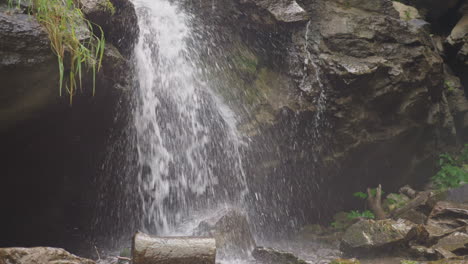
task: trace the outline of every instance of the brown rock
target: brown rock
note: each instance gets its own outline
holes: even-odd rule
[[[68,252],[63,249],[56,248],[40,247],[34,248],[0,248],[0,264],[58,264],[56,263],[65,264],[95,264],[95,262],[91,260],[83,258],[78,257]]]

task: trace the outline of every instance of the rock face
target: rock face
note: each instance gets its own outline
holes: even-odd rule
[[[314,41],[318,46],[314,51],[313,44],[309,44],[309,52],[317,54],[315,59],[323,74],[319,76],[323,82],[328,95],[325,115],[329,118],[334,136],[328,143],[334,145],[330,159],[337,161],[344,169],[342,177],[365,177],[369,175],[368,181],[381,181],[392,179],[390,186],[410,174],[414,177],[423,177],[419,164],[432,159],[433,148],[429,149],[430,135],[438,132],[451,135],[453,126],[446,123],[448,119],[440,116],[448,107],[443,101],[443,59],[434,51],[430,37],[423,28],[400,19],[388,1],[380,1],[370,9],[362,5],[343,6],[340,1],[328,1],[326,5],[319,5],[310,28],[310,41]],[[317,93],[318,86],[309,83],[310,94]],[[382,161],[391,157],[388,167]]]
[[[56,106],[61,104],[58,91],[59,81],[57,60],[52,52],[47,34],[34,17],[25,13],[25,9],[9,9],[6,3],[0,2],[0,56],[0,82],[9,89],[2,89],[0,96],[1,103],[0,114],[1,119],[0,130],[26,119],[52,106]],[[115,6],[107,0],[82,0],[79,4],[87,18],[94,23],[101,25],[107,38],[108,48],[103,59],[104,70],[97,75],[97,82],[100,89],[104,90],[108,87],[124,87],[128,85],[130,65],[120,52],[128,56],[132,49],[138,33],[136,14],[132,4],[128,1],[121,0],[116,2]],[[90,82],[84,81],[84,87],[91,86]],[[100,34],[99,30],[95,29],[95,34]],[[28,77],[26,82],[24,76]],[[85,87],[84,90],[91,90]]]
[[[50,48],[47,34],[43,31],[41,26],[31,16],[17,12],[11,12],[7,13],[7,6],[0,3],[0,82],[3,88],[0,94],[0,121],[0,130],[20,120],[24,120],[36,111],[53,102],[54,95],[58,95],[58,76],[58,68],[56,65],[56,60]],[[25,76],[29,76],[26,82]],[[48,75],[48,79],[43,77]]]
[[[85,234],[92,234],[92,214],[99,191],[85,186],[96,185],[97,174],[103,164],[104,157],[99,153],[107,153],[111,131],[123,131],[126,99],[132,69],[129,59],[137,31],[135,11],[130,1],[121,0],[112,2],[116,12],[101,12],[99,3],[112,3],[100,1],[84,1],[83,11],[92,22],[102,24],[106,38],[106,47],[101,70],[96,74],[96,94],[92,95],[92,80],[90,71],[83,69],[83,90],[78,90],[71,108],[66,92],[60,98],[57,59],[52,51],[47,33],[32,15],[28,15],[26,7],[22,5],[20,9],[9,9],[6,1],[0,0],[0,113],[1,155],[6,165],[0,193],[0,199],[10,199],[16,203],[2,203],[1,210],[11,212],[10,217],[2,219],[0,246],[23,245],[29,246],[44,245],[72,248],[81,254],[95,254],[92,248],[87,248],[91,243],[83,242]],[[13,204],[29,210],[14,210]],[[111,28],[104,27],[112,22],[117,23]],[[131,28],[131,32],[118,31]],[[23,220],[35,218],[34,222]],[[89,156],[82,153],[94,153]],[[30,165],[24,167],[24,161]],[[101,33],[95,29],[96,35]]]
[[[36,247],[38,248],[0,248],[0,264],[36,264],[34,263],[49,264],[57,263],[66,264],[95,264],[95,262],[91,260],[78,257],[62,249],[56,248]]]
[[[249,1],[218,1],[214,9],[207,1],[192,7],[206,18],[200,18],[208,25],[217,25],[206,35],[218,42],[214,47],[223,47],[223,52],[218,53],[212,64],[219,58],[228,57],[224,70],[229,77],[230,87],[222,91],[228,102],[247,110],[239,125],[240,130],[251,139],[251,150],[247,159],[256,161],[247,165],[250,183],[260,214],[265,215],[280,208],[290,214],[310,219],[331,217],[326,204],[335,202],[347,207],[352,200],[339,198],[381,183],[387,191],[407,184],[420,184],[435,172],[434,157],[457,143],[457,138],[465,138],[465,96],[462,86],[453,91],[446,86],[445,63],[440,53],[443,48],[442,41],[431,35],[429,24],[422,19],[426,14],[388,0],[340,0],[296,1],[307,14],[308,20],[284,23],[268,8],[278,1],[256,1],[255,6]],[[281,190],[286,184],[291,190],[282,193],[281,200],[271,193],[271,188]],[[271,220],[280,222],[284,227],[288,220],[271,215]],[[435,1],[444,6],[448,2]]]

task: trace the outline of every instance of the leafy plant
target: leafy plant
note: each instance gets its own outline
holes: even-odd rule
[[[449,81],[445,81],[444,84],[445,88],[450,92],[454,91],[455,89],[455,87],[453,83]]]
[[[432,180],[436,186],[440,189],[454,188],[462,185],[468,182],[468,143],[459,154],[459,155],[455,157],[449,154],[441,154],[439,161],[440,170],[432,178]]]
[[[411,12],[409,10],[405,10],[404,12],[405,16],[405,20],[411,20]]]
[[[31,0],[31,12],[36,18],[39,23],[43,25],[49,37],[52,49],[57,57],[59,72],[59,94],[62,95],[63,86],[65,82],[65,87],[70,96],[70,105],[78,86],[81,87],[82,81],[82,74],[84,70],[84,66],[92,71],[93,85],[93,96],[95,92],[95,80],[96,72],[100,70],[104,51],[105,43],[104,34],[101,27],[95,25],[100,31],[100,37],[94,34],[92,23],[86,19],[80,9],[75,6],[73,0]],[[65,58],[69,59],[66,64],[69,68],[68,81],[64,81],[65,75]],[[13,7],[12,0],[8,0],[9,5]],[[90,32],[90,34],[84,33],[85,32]]]
[[[373,219],[375,218],[375,216],[371,211],[367,210],[366,210],[362,212],[356,210],[352,210],[354,211],[349,212],[347,216],[350,219],[362,218]]]
[[[353,196],[361,199],[365,199],[367,198],[367,194],[362,192],[357,192],[353,194]]]
[[[362,199],[366,199],[368,198],[368,194],[363,192],[357,192],[352,194],[354,195],[352,196]],[[377,189],[376,188],[372,188],[371,190],[370,188],[370,193],[372,196],[376,196],[377,193]],[[382,195],[383,194],[386,192],[382,191]]]

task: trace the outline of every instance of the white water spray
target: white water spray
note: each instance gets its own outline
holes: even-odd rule
[[[173,234],[180,223],[189,215],[195,211],[208,209],[241,201],[246,192],[245,174],[242,167],[240,150],[241,141],[236,130],[235,119],[230,109],[218,98],[213,94],[196,59],[203,47],[198,46],[190,27],[191,17],[167,0],[134,0],[139,20],[140,36],[135,51],[138,89],[134,114],[140,171],[138,176],[139,190],[143,213],[141,228],[149,233],[164,234]]]

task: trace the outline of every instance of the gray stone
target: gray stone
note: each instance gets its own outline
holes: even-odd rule
[[[219,257],[231,257],[248,256],[255,247],[255,242],[249,227],[249,224],[245,214],[235,209],[228,209],[224,210],[221,210],[212,217],[201,222],[194,231],[194,235],[203,236],[210,236],[215,237],[218,251],[217,253]]]
[[[449,189],[446,193],[446,197],[444,198],[448,201],[449,201],[457,203],[468,203],[468,184],[466,184],[462,186],[457,188]],[[468,109],[468,101],[467,104],[467,111]]]
[[[252,255],[258,262],[266,264],[306,264],[307,262],[299,258],[291,253],[271,248],[258,247],[257,246],[252,253]]]
[[[460,204],[443,201],[440,202],[436,203],[429,216],[427,224],[437,226],[441,228],[448,229],[462,228],[468,225],[468,204]]]
[[[0,248],[0,264],[54,264],[58,263],[63,264],[94,264],[95,262],[91,260],[83,258],[78,257],[68,252],[63,249],[55,248],[39,247],[34,248]]]
[[[448,251],[452,252],[456,252],[458,250],[468,250],[468,234],[460,232],[455,232],[453,233],[440,239],[436,245],[435,244],[434,248],[441,248]]]
[[[261,1],[253,0],[240,0],[241,3],[253,3],[267,10],[276,20],[276,21],[288,23],[304,21],[308,20],[308,13],[300,6],[296,0],[259,0]]]
[[[365,254],[371,252],[376,253],[383,250],[387,250],[404,242],[413,225],[402,220],[395,221],[388,219],[386,220],[380,220],[376,221],[372,220],[362,220],[347,229],[343,237],[340,247],[345,253],[356,254]]]

